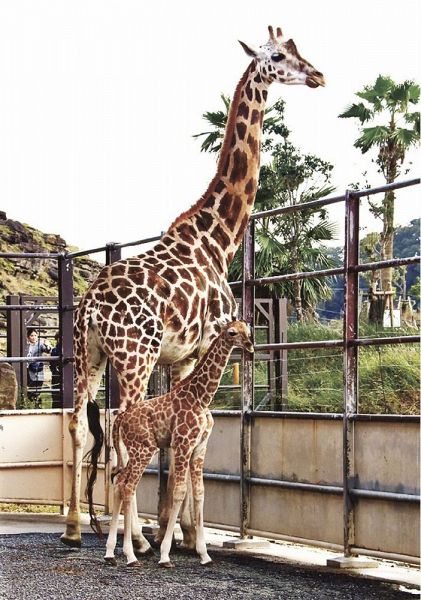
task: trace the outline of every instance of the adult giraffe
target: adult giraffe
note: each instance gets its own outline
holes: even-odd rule
[[[65,532],[60,539],[69,546],[80,546],[80,490],[83,449],[87,439],[88,424],[96,440],[92,455],[94,477],[103,434],[98,428],[98,412],[94,401],[107,358],[111,361],[119,381],[121,410],[143,399],[151,372],[155,364],[171,365],[173,383],[185,377],[219,332],[221,324],[231,321],[236,314],[236,303],[227,282],[228,267],[243,237],[255,198],[259,171],[261,133],[268,88],[275,81],[288,85],[301,84],[313,88],[324,85],[323,75],[300,55],[293,40],[285,40],[280,29],[269,28],[269,41],[256,50],[240,41],[242,47],[252,60],[238,84],[231,103],[224,139],[215,176],[199,201],[177,218],[153,249],[136,257],[119,261],[104,268],[82,299],[75,317],[74,350],[76,394],[74,411],[69,427],[73,449],[72,491]],[[187,519],[181,515],[185,546],[195,547],[194,519],[190,510]],[[149,546],[137,526],[133,536],[134,547],[142,554]],[[161,522],[162,536],[166,526],[165,517]]]

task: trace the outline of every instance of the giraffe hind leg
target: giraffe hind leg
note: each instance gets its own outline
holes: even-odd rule
[[[87,408],[88,396],[95,398],[106,363],[106,357],[91,337],[88,347],[88,377],[76,368],[75,374],[76,397],[74,410],[69,423],[69,429],[72,445],[72,487],[68,513],[66,519],[66,528],[60,539],[66,545],[72,547],[81,547],[80,511],[82,466],[83,456],[88,434]]]

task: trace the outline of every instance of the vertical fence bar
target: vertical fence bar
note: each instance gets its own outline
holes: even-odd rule
[[[63,255],[58,259],[59,285],[59,340],[61,344],[60,379],[60,391],[63,408],[73,408],[73,365],[72,361],[73,351],[73,260]]]
[[[354,506],[350,491],[354,484],[354,421],[349,418],[358,412],[358,347],[352,343],[358,336],[358,274],[353,268],[358,264],[359,258],[359,200],[348,189],[345,200],[345,265],[344,285],[345,289],[344,300],[345,304],[344,311],[344,390],[343,445],[343,503],[344,525],[344,557],[351,557],[351,548],[354,543]]]
[[[17,357],[21,356],[21,335],[22,337],[21,327],[20,312],[13,310],[8,310],[6,314],[7,342],[7,347],[6,356]],[[22,379],[21,374],[22,364],[16,363],[11,366],[14,369],[19,386],[18,396],[21,392],[22,388]],[[16,305],[20,304],[20,296],[14,295],[8,295],[6,298],[6,305]]]
[[[250,413],[253,409],[254,403],[254,355],[243,350],[242,389],[240,439],[240,504],[241,508],[240,523],[240,534],[242,538],[246,537],[250,518],[250,485],[248,479],[251,474],[251,422]],[[242,291],[242,317],[249,325],[252,331],[254,327],[254,305],[255,293],[254,286],[245,284],[247,280],[254,278],[254,236],[255,230],[254,221],[250,221],[247,228],[243,242],[243,268]]]
[[[107,361],[107,366],[105,372],[105,408],[104,427],[105,431],[104,456],[105,469],[104,478],[104,514],[110,514],[112,508],[111,480],[111,470],[112,466],[111,457],[111,449],[112,445],[111,438],[111,409],[117,409],[119,406],[119,387],[116,374],[110,362],[111,361]],[[106,246],[106,264],[109,265],[121,259],[121,248],[117,247],[115,243],[108,243]]]
[[[105,405],[107,409],[112,408],[119,408],[119,389],[117,377],[110,363],[108,363],[106,371],[106,382]],[[106,264],[109,265],[121,259],[121,248],[117,247],[115,243],[109,243],[106,247]]]

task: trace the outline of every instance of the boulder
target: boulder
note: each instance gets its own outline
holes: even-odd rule
[[[16,405],[18,392],[18,386],[15,372],[12,366],[8,363],[0,363],[0,409],[5,410],[9,410],[16,409]]]

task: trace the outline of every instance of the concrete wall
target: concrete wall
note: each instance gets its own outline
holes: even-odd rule
[[[0,501],[27,501],[62,504],[68,500],[70,493],[71,452],[70,437],[67,431],[69,413],[57,411],[0,411],[0,442],[1,454]],[[253,419],[251,442],[251,476],[263,479],[338,487],[342,487],[342,421],[334,420],[257,417]],[[334,544],[343,544],[342,494],[310,490],[291,489],[266,484],[262,485],[252,484],[250,488],[250,529],[278,536],[285,536]],[[410,422],[368,422],[355,423],[355,488],[409,494],[419,494],[419,424]],[[355,510],[355,547],[410,556],[419,556],[419,505],[413,502],[358,498]],[[207,473],[240,476],[240,417],[216,416],[214,430],[209,443],[205,467]],[[240,485],[238,481],[223,481],[206,479],[205,522],[236,528],[240,525]],[[156,515],[158,495],[157,474],[146,474],[138,491],[139,513]],[[101,468],[95,490],[95,502],[103,505],[106,499],[105,470]],[[155,456],[153,466],[157,468],[158,462]],[[88,438],[87,450],[92,445]]]

